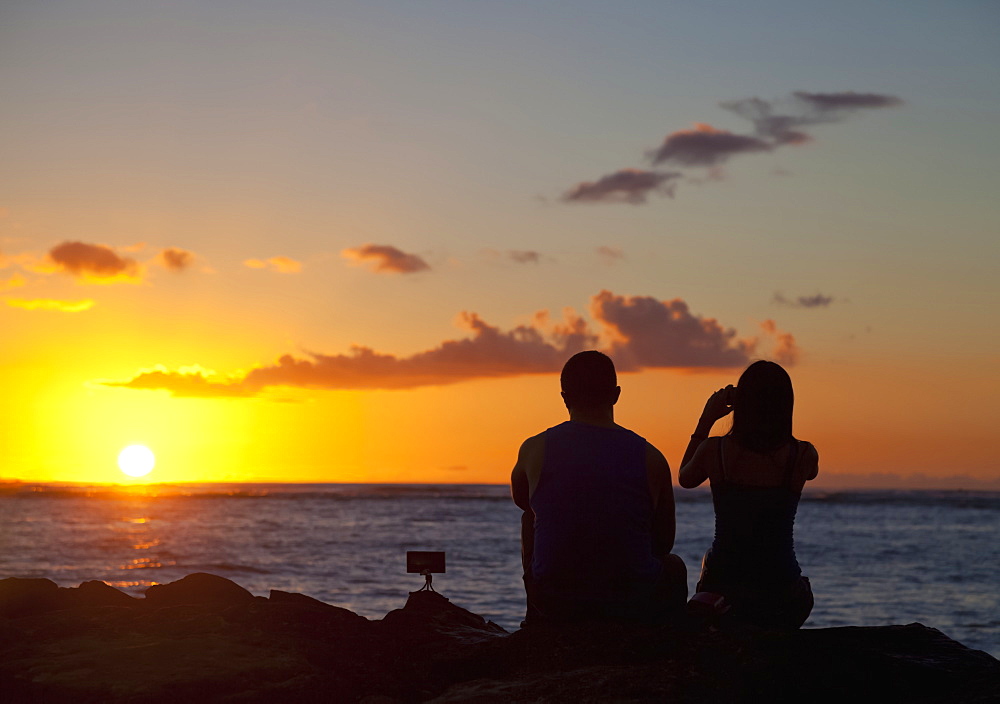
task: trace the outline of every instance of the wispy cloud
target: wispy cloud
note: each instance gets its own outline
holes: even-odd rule
[[[287,274],[300,272],[302,268],[302,264],[298,261],[285,256],[274,256],[264,260],[258,259],[248,259],[243,262],[246,267],[257,269],[267,269],[274,272]]]
[[[196,365],[176,370],[169,370],[159,365],[149,369],[141,370],[136,376],[126,381],[103,380],[96,382],[104,386],[151,390],[169,390],[172,396],[180,397],[218,398],[237,397],[249,397],[257,392],[245,385],[241,379],[231,379],[222,377],[214,372]]]
[[[793,299],[787,298],[782,292],[775,292],[771,302],[792,307],[807,308],[827,307],[836,299],[832,296],[830,296],[819,293],[809,296],[799,296]]]
[[[538,263],[541,259],[541,255],[539,252],[532,250],[508,250],[506,254],[508,258],[515,262],[520,264],[533,263]]]
[[[548,256],[537,250],[500,250],[489,248],[484,248],[480,252],[487,260],[493,262],[508,261],[517,264],[539,264],[544,260],[552,261],[552,257]]]
[[[864,109],[872,109],[901,106],[905,103],[895,96],[873,93],[859,93],[851,91],[832,93],[812,93],[801,91],[793,92],[795,98],[810,105],[819,112],[828,113],[841,113]]]
[[[752,122],[757,135],[770,140],[773,147],[789,144],[801,144],[809,141],[813,138],[800,128],[816,125],[839,122],[859,111],[901,106],[904,102],[897,97],[883,94],[846,92],[826,93],[815,93],[796,91],[789,97],[769,101],[756,97],[723,102],[722,107]]]
[[[582,182],[569,189],[560,199],[566,202],[618,203],[637,205],[646,203],[650,194],[656,193],[673,197],[679,180],[701,183],[721,178],[720,166],[735,156],[757,153],[768,153],[787,145],[800,145],[812,141],[813,136],[803,128],[828,123],[839,122],[860,111],[896,107],[903,104],[902,100],[892,95],[846,91],[826,93],[798,91],[783,98],[768,100],[755,97],[722,102],[719,106],[753,123],[753,131],[749,133],[733,132],[716,128],[706,123],[696,123],[692,129],[680,130],[668,134],[659,146],[646,152],[646,158],[653,166],[668,165],[683,169],[711,169],[707,177],[677,172],[651,171],[631,168],[621,169],[593,181]]]
[[[605,264],[611,265],[625,258],[625,254],[621,248],[609,246],[600,246],[595,249],[597,254]]]
[[[615,203],[641,204],[646,202],[649,195],[653,193],[673,198],[675,190],[675,180],[681,177],[680,173],[648,171],[636,169],[623,169],[601,177],[596,181],[579,183],[564,194],[561,199],[566,202]]]
[[[358,247],[344,249],[340,255],[358,265],[367,264],[374,271],[380,273],[413,273],[430,269],[429,265],[419,255],[406,253],[392,246],[387,245],[365,244]]]
[[[722,326],[717,320],[693,314],[684,300],[661,301],[655,298],[618,296],[605,289],[591,299],[590,313],[597,327],[569,308],[556,320],[546,311],[538,311],[528,323],[506,330],[490,324],[473,312],[460,313],[457,324],[468,333],[462,338],[446,340],[431,349],[404,357],[357,345],[344,354],[307,353],[283,355],[273,364],[255,368],[245,374],[222,378],[197,368],[173,371],[160,367],[142,371],[130,379],[101,382],[116,387],[165,390],[175,395],[211,397],[248,397],[271,387],[294,387],[312,389],[402,389],[451,384],[473,379],[556,373],[570,355],[587,348],[604,348],[624,372],[652,368],[724,368],[745,366],[758,352],[759,337],[739,337],[734,329]],[[791,364],[798,352],[792,335],[779,331],[771,320],[763,331],[776,340],[772,357]]]
[[[11,307],[27,310],[60,311],[58,312],[80,312],[88,310],[95,305],[95,301],[88,299],[73,301],[50,299],[15,299],[10,298],[4,299],[6,304]]]

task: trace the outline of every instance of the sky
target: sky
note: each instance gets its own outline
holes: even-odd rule
[[[0,8],[0,414],[0,478],[28,481],[126,482],[115,461],[124,446],[143,443],[155,452],[156,468],[143,481],[506,482],[521,440],[565,419],[557,371],[576,350],[601,348],[616,361],[623,390],[615,418],[659,447],[675,470],[707,396],[759,358],[785,364],[796,389],[795,434],[819,448],[822,484],[870,486],[1000,487],[1000,417],[989,399],[1000,397],[1000,206],[1000,82],[1000,5],[987,1],[678,2],[234,1],[6,0]]]

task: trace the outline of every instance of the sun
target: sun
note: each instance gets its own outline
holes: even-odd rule
[[[147,475],[153,468],[155,464],[155,457],[152,451],[144,445],[130,445],[121,450],[118,456],[118,465],[122,472],[132,477],[141,477]]]

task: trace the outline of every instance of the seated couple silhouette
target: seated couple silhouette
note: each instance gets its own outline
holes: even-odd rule
[[[601,352],[586,350],[568,359],[561,373],[561,390],[570,419],[524,441],[511,477],[512,500],[522,509],[521,542],[527,609],[525,624],[593,620],[612,620],[664,623],[683,613],[687,598],[687,572],[683,560],[672,552],[676,527],[670,467],[661,452],[640,436],[614,422],[614,409],[621,392],[612,360]],[[746,368],[735,387],[729,385],[709,396],[683,458],[678,477],[681,486],[689,489],[710,481],[715,514],[715,538],[705,555],[691,607],[762,627],[799,628],[810,612],[814,601],[808,579],[802,575],[794,553],[793,524],[802,486],[818,474],[818,455],[813,446],[792,436],[793,391],[788,373],[774,362],[758,361]],[[725,435],[709,437],[714,422],[733,413],[732,429]]]

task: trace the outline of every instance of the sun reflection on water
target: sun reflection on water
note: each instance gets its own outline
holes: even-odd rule
[[[131,581],[123,580],[121,581],[107,581],[106,583],[113,587],[121,589],[126,589],[136,587],[147,587],[159,584],[159,582],[148,580],[137,580]]]

